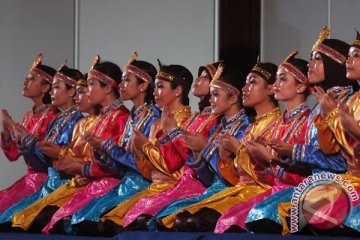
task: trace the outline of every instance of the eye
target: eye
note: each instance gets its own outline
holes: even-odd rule
[[[257,82],[256,81],[254,77],[251,77],[249,80],[249,84],[253,84]]]

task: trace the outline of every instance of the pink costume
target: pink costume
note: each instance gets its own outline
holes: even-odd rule
[[[35,192],[40,189],[40,188],[47,178],[47,169],[38,169],[35,167],[30,165],[30,156],[18,146],[16,140],[14,139],[7,143],[4,142],[3,135],[1,135],[1,146],[6,157],[11,161],[16,161],[21,156],[23,156],[28,168],[25,176],[20,179],[10,187],[0,192],[0,213],[4,212],[8,208],[26,196]],[[33,107],[32,111],[26,113],[23,119],[22,124],[30,133],[40,140],[44,138],[48,124],[56,117],[57,109],[48,105],[44,105],[37,108]]]

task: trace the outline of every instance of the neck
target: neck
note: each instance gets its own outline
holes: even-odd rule
[[[65,103],[59,106],[58,107],[62,110],[60,111],[65,111],[69,109],[73,106],[73,102],[71,101],[66,103]]]
[[[233,116],[238,113],[241,109],[237,104],[234,104],[224,113],[224,117],[229,118]]]
[[[110,106],[117,100],[115,96],[112,94],[110,94],[106,96],[104,100],[100,103],[102,109],[106,107]]]
[[[132,100],[133,103],[135,108],[136,109],[143,105],[144,105],[145,101],[145,97],[144,94],[140,94],[140,95],[133,99]]]
[[[305,100],[302,98],[296,98],[293,100],[284,102],[284,103],[286,107],[287,112],[291,112],[293,110],[301,104],[305,103]]]
[[[169,104],[168,103],[168,107],[171,113],[173,113],[185,107],[184,106],[177,98],[176,100]]]
[[[32,98],[33,102],[35,106],[35,107],[39,107],[43,105],[44,104],[42,100],[42,96],[40,97]]]
[[[254,108],[256,112],[257,116],[261,116],[271,111],[277,107],[271,100],[269,101],[268,101],[261,103],[254,107]]]
[[[90,115],[95,115],[95,109],[92,107],[85,112],[88,113]]]

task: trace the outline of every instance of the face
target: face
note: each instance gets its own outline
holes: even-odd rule
[[[351,80],[360,80],[360,49],[355,47],[351,47],[349,51],[348,57],[346,61],[346,77]]]
[[[323,63],[322,57],[318,51],[314,51],[308,64],[308,78],[310,83],[312,84],[316,84],[321,82],[325,80],[324,66]]]
[[[45,80],[43,80],[41,76],[35,73],[32,72],[31,71],[25,79],[23,86],[23,96],[30,98],[34,98],[42,96],[43,92],[44,91],[45,91],[47,86],[50,87],[50,83],[49,85]]]
[[[51,97],[52,105],[60,107],[64,105],[68,105],[72,100],[73,102],[73,95],[69,92],[70,90],[66,88],[66,86],[64,82],[56,78],[55,77],[52,85],[52,89],[50,93],[51,95]]]
[[[92,107],[92,106],[90,103],[88,93],[88,88],[86,87],[81,86],[77,86],[76,89],[75,103],[77,107],[77,109],[81,112],[85,112],[89,113],[91,111]]]
[[[122,80],[120,86],[119,84],[119,89],[121,97],[124,100],[132,100],[141,94],[141,88],[143,88],[142,84],[138,84],[137,79],[135,75],[130,73],[127,71],[125,71],[122,76]]]
[[[88,90],[89,100],[92,105],[95,105],[100,104],[104,101],[106,94],[106,90],[100,86],[100,82],[96,79],[92,78],[88,78]]]
[[[231,108],[232,104],[230,101],[231,97],[233,96],[224,90],[220,88],[214,87],[210,87],[210,101],[209,101],[212,108],[212,114],[224,114],[227,110]]]
[[[242,100],[243,106],[252,108],[259,104],[260,104],[266,101],[271,101],[269,96],[273,94],[273,89],[272,85],[268,85],[264,79],[259,75],[253,72],[249,73],[246,79],[246,83],[244,87],[242,89]]]
[[[276,80],[274,84],[274,95],[275,99],[281,101],[285,102],[294,99],[298,94],[299,83],[298,83],[294,77],[283,69],[279,68],[277,72]]]
[[[206,70],[203,70],[200,76],[197,78],[196,79],[193,87],[192,90],[193,95],[197,97],[204,97],[208,95],[209,94],[209,90],[210,76]]]
[[[171,86],[170,82],[158,79],[155,79],[155,85],[154,94],[153,92],[155,102],[157,106],[161,108],[165,106],[170,105],[174,100],[178,98],[176,95],[176,89],[172,89]]]

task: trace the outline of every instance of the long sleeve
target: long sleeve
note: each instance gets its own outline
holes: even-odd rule
[[[106,114],[106,116],[103,116],[98,125],[93,128],[93,134],[98,137],[102,139],[109,139],[118,142],[123,133],[125,125],[129,116],[129,112],[122,104],[120,107],[113,110]],[[92,161],[90,162],[86,162],[83,167],[82,172],[83,176],[92,177],[114,176],[118,173],[115,170],[103,165],[98,161]],[[95,159],[95,155],[91,156]]]
[[[334,154],[328,155],[330,154],[325,154],[322,150],[310,145],[300,144],[294,144],[293,152],[290,165],[296,166],[299,165],[302,167],[302,165],[310,165],[311,168],[319,168],[325,170],[341,173],[347,171],[347,165],[345,159],[340,152]]]
[[[38,138],[42,140],[45,136],[48,124],[56,117],[57,111],[55,107],[51,107],[48,105],[44,105],[40,107],[40,111],[38,110],[35,111],[35,107],[33,107],[33,111],[30,111],[25,114],[22,121],[22,125],[32,134]],[[11,138],[9,142],[5,143],[3,140],[3,136],[1,133],[1,146],[6,157],[11,161],[16,161],[20,157],[22,148],[18,146],[16,139]]]
[[[318,136],[320,147],[324,153],[329,154],[333,154],[337,152],[341,149],[346,152],[347,155],[354,157],[354,150],[351,142],[352,140],[350,136],[349,136],[340,122],[339,117],[339,109],[337,108],[331,112],[327,115],[325,119],[319,118],[316,124],[318,131]],[[346,104],[350,110],[351,113],[356,119],[360,111],[360,92],[357,92],[349,98],[350,94],[344,94],[340,101],[344,102],[347,100]]]
[[[47,137],[43,140],[52,142],[60,146],[68,146],[71,141],[73,130],[77,121],[83,117],[81,113],[77,111],[72,111],[68,117],[64,118],[58,117],[48,126]],[[44,154],[38,146],[39,139],[32,134],[28,134],[22,139],[20,144],[29,160],[29,164],[36,169],[44,171],[50,166],[52,166],[52,160]]]
[[[10,140],[4,140],[3,134],[1,134],[1,147],[5,156],[6,156],[9,161],[15,161],[19,158],[21,154],[18,148],[16,141],[10,138]],[[5,144],[5,141],[9,141],[7,142]]]
[[[137,172],[141,172],[142,168],[136,160],[134,155],[131,149],[133,148],[131,140],[131,136],[133,132],[134,127],[138,129],[148,138],[150,133],[151,127],[157,119],[159,119],[161,115],[161,111],[157,107],[153,106],[149,106],[144,110],[137,114],[140,110],[134,111],[132,119],[126,123],[128,125],[124,128],[128,130],[123,134],[120,144],[116,144],[112,139],[108,139],[103,143],[102,148],[102,153],[101,157],[107,166],[112,169],[116,171],[121,171],[121,169],[119,170],[119,165],[123,165]]]
[[[180,136],[181,129],[177,128],[168,135],[165,135],[163,132],[160,120],[157,120],[152,126],[149,137],[149,142],[143,146],[143,152],[145,156],[149,161],[149,167],[152,173],[152,179],[156,175],[160,176],[161,175],[165,176],[169,179],[176,180],[180,178],[182,174],[184,161],[182,158],[173,159],[171,155],[167,153],[163,156],[160,149],[162,145],[169,144],[173,144],[171,141]],[[190,107],[187,106],[174,113],[174,116],[177,123],[177,127],[184,127],[185,122],[190,116],[191,112]]]
[[[218,151],[218,141],[217,137],[219,133],[220,134],[228,133],[238,139],[241,139],[244,135],[247,127],[249,126],[250,122],[244,111],[242,110],[234,117],[230,120],[222,119],[222,123],[215,129],[211,136],[208,144],[202,152],[200,160],[195,161],[188,164],[196,170],[196,174],[199,179],[206,185],[210,185],[212,183],[215,174],[219,177],[225,182],[228,183],[225,178],[222,177],[221,170],[219,167],[219,163],[220,159]]]

